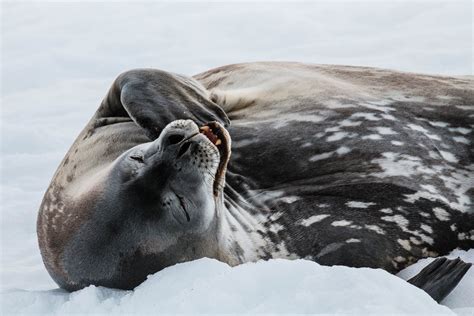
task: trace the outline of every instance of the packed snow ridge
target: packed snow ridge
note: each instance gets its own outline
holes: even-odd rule
[[[308,260],[278,260],[262,261],[231,267],[216,260],[204,258],[196,261],[179,264],[165,269],[151,276],[133,291],[124,291],[92,286],[73,293],[68,293],[62,290],[36,291],[10,290],[2,293],[2,301],[3,311],[7,314],[20,313],[48,314],[89,313],[97,314],[160,313],[292,313],[357,314],[365,315],[376,314],[392,314],[455,315],[448,307],[438,304],[426,293],[404,281],[401,277],[411,277],[432,260],[426,259],[402,272],[399,278],[380,269],[352,268],[340,266],[327,267]],[[456,313],[467,314],[474,312],[473,308],[462,304],[468,304],[469,296],[463,301],[454,302],[457,306]],[[453,252],[452,257],[461,255],[464,260],[474,260],[474,250]],[[459,289],[469,295],[473,293],[473,282],[461,284]],[[469,271],[466,277],[473,280],[473,271]]]

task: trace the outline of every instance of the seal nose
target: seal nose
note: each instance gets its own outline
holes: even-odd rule
[[[168,144],[172,145],[180,143],[185,137],[184,133],[182,134],[173,134],[168,136]]]
[[[157,140],[157,148],[161,148],[162,152],[167,152],[173,159],[182,157],[190,150],[193,148],[191,138],[199,133],[199,128],[193,121],[189,120],[178,120],[169,124],[162,132],[160,136]]]
[[[183,143],[180,148],[177,155],[177,158],[179,158],[185,154],[190,149],[191,145],[191,141],[187,141]]]
[[[176,158],[179,158],[185,154],[190,149],[192,142],[190,139],[198,133],[196,133],[189,135],[184,131],[174,131],[165,137],[163,144],[165,148],[172,148],[171,151],[176,153],[177,151]]]

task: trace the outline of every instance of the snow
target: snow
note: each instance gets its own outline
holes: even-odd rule
[[[408,312],[397,308],[410,307],[418,312],[450,312],[428,299],[424,293],[379,270],[328,268],[304,261],[292,262],[265,262],[233,268],[208,260],[203,260],[170,268],[157,274],[132,293],[93,287],[71,294],[60,291],[45,270],[39,252],[36,237],[36,213],[45,190],[56,168],[74,139],[93,114],[114,78],[123,71],[139,67],[152,67],[190,75],[229,63],[263,60],[286,60],[306,62],[374,66],[416,72],[456,75],[472,74],[472,5],[470,1],[441,1],[434,4],[426,1],[394,2],[329,1],[309,3],[153,3],[93,2],[1,3],[2,76],[1,103],[1,200],[0,225],[1,246],[0,273],[3,314],[10,314],[19,309],[26,313],[130,311],[137,307],[155,313],[158,307],[162,310],[184,311],[192,305],[192,312],[212,303],[214,311],[266,311],[270,312],[299,311],[354,313]],[[459,313],[473,313],[474,275],[472,269],[445,304]],[[466,130],[457,129],[460,142]],[[380,119],[360,113],[367,120]],[[264,305],[242,305],[259,301]]]
[[[448,308],[438,304],[424,292],[410,285],[401,279],[382,270],[364,268],[354,269],[339,266],[325,267],[310,261],[300,260],[274,260],[266,262],[249,263],[232,268],[223,263],[208,258],[169,267],[151,276],[133,291],[114,290],[92,286],[71,294],[56,290],[39,292],[11,291],[5,297],[4,308],[7,313],[41,313],[56,314],[79,313],[121,314],[136,313],[190,313],[194,314],[203,313],[324,313],[376,315],[382,313],[387,314],[412,313],[429,315],[438,314],[448,315],[452,313]]]

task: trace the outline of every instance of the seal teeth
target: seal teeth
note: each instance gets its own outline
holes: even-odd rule
[[[219,132],[217,129],[213,130],[214,129],[207,125],[200,127],[200,132],[206,136],[214,145],[218,145],[222,143],[222,142],[219,138],[218,134]]]

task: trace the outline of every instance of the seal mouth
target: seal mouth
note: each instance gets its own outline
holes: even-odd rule
[[[230,142],[230,136],[228,132],[222,125],[217,122],[211,122],[204,125],[199,128],[200,133],[207,137],[210,141],[219,151],[220,159],[213,186],[213,194],[218,197],[219,189],[224,186],[225,179],[224,178],[226,169],[230,156],[231,151]]]

